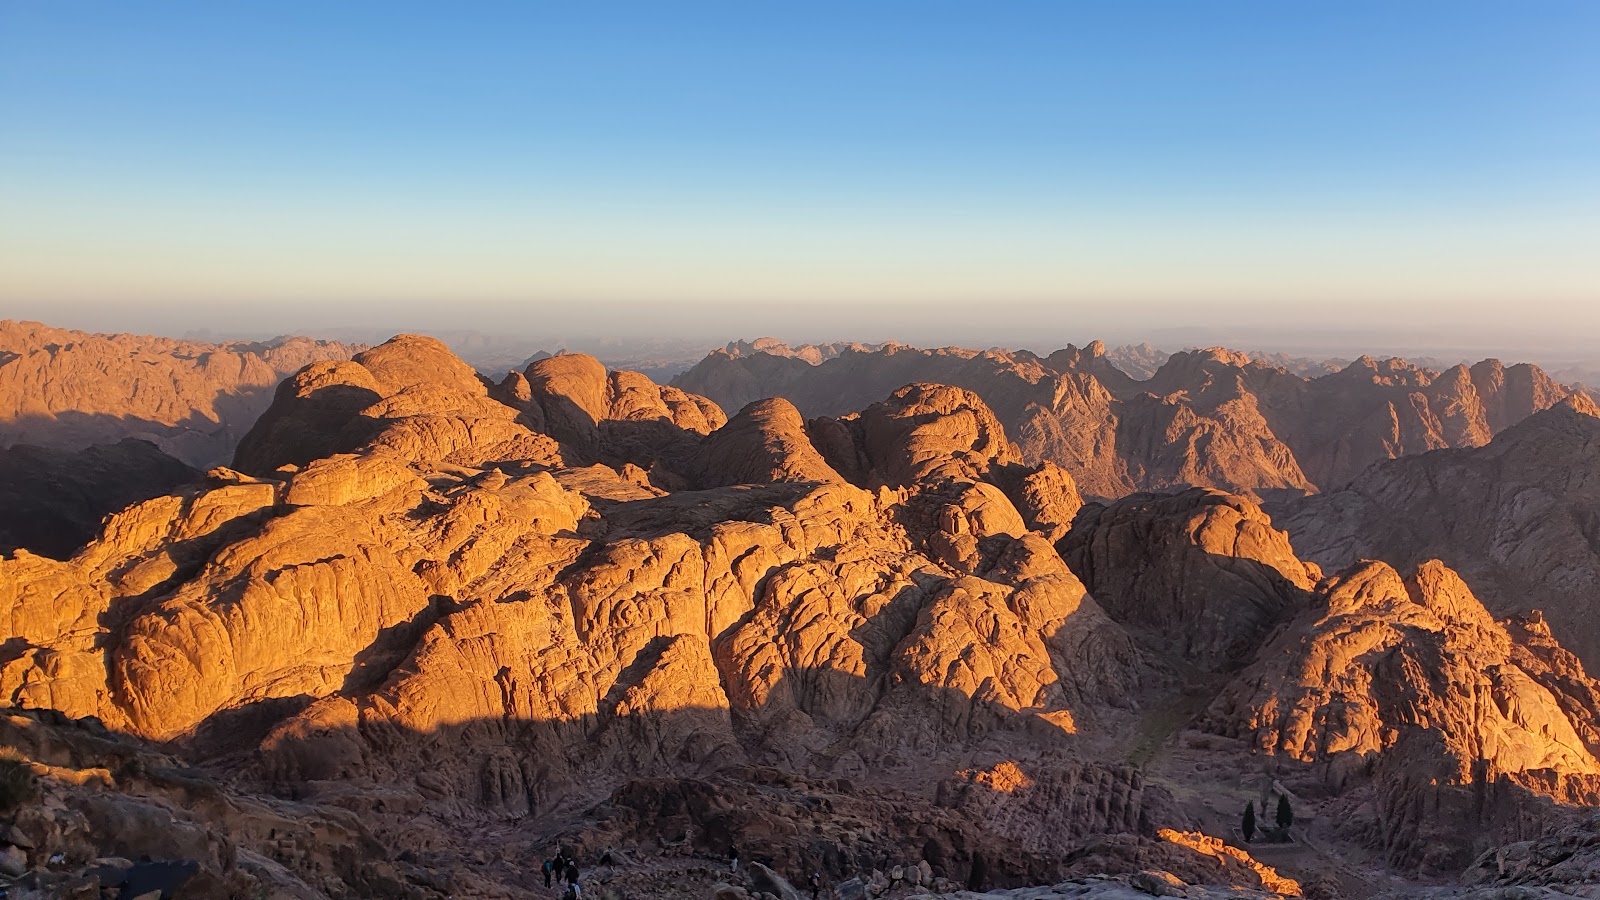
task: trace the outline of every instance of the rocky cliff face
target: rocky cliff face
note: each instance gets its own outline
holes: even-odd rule
[[[1115,366],[1102,343],[1066,348],[1043,358],[1024,351],[921,350],[901,345],[837,347],[829,354],[797,352],[775,343],[757,343],[714,353],[673,382],[732,408],[760,398],[783,397],[808,416],[838,416],[912,382],[935,382],[974,390],[995,412],[1029,464],[1051,460],[1066,469],[1089,494],[1112,499],[1135,491],[1201,485],[1254,497],[1337,489],[1375,462],[1441,448],[1482,446],[1495,434],[1558,401],[1569,392],[1536,367],[1487,361],[1437,372],[1404,361],[1361,358],[1338,371],[1311,377],[1239,353],[1213,349],[1162,355],[1121,348],[1116,358],[1140,376],[1137,380]]]
[[[63,681],[20,657],[9,690],[48,706],[163,739],[186,736],[219,712],[292,697],[317,700],[301,724],[375,717],[420,733],[513,715],[563,735],[573,718],[614,716],[613,702],[644,712],[704,707],[713,718],[688,728],[703,739],[730,738],[728,710],[772,717],[791,703],[804,715],[856,725],[873,709],[858,706],[893,676],[886,700],[912,703],[925,691],[973,690],[964,713],[940,699],[959,734],[1010,724],[1010,710],[1071,717],[1081,678],[1136,679],[1138,662],[1046,542],[1032,537],[1003,490],[979,479],[1009,461],[1010,448],[992,415],[971,394],[947,388],[910,389],[846,422],[858,443],[863,484],[884,486],[876,496],[842,479],[793,481],[781,472],[751,472],[767,481],[671,495],[603,470],[563,468],[560,445],[528,429],[467,372],[436,364],[404,368],[393,357],[442,350],[404,337],[337,366],[339,382],[377,398],[337,427],[332,453],[298,466],[267,438],[319,389],[316,366],[286,384],[277,407],[239,451],[265,479],[219,473],[189,493],[138,505],[113,519],[101,541],[67,564],[24,558],[6,565],[50,572],[10,580],[26,593],[20,605],[55,602],[62,617],[83,597],[86,614],[117,621],[94,635],[30,620],[27,637],[75,675]],[[947,605],[954,620],[1017,631],[979,671],[936,662],[969,634],[931,627]],[[1056,674],[1049,653],[1079,641],[1058,626],[1066,619],[1126,648],[1112,670]],[[846,642],[825,654],[802,642],[779,667],[744,657],[785,647],[789,618],[831,595],[844,603],[811,611],[818,639]],[[552,669],[527,653],[568,646],[559,684],[517,674]],[[111,662],[101,680],[73,655],[109,643]],[[958,562],[954,572],[918,551],[926,546]],[[193,557],[174,562],[174,543],[196,544]],[[737,444],[741,422],[716,438]],[[421,395],[430,402],[426,415],[408,406]]]
[[[1383,559],[1402,569],[1436,557],[1464,575],[1490,610],[1501,615],[1534,608],[1541,609],[1555,636],[1591,666],[1600,660],[1600,635],[1594,630],[1594,598],[1600,590],[1600,531],[1594,515],[1600,501],[1594,449],[1600,442],[1600,411],[1583,395],[1574,395],[1551,409],[1528,418],[1480,448],[1432,453],[1375,466],[1345,489],[1284,506],[1278,517],[1306,557],[1333,569],[1363,558]]]
[[[1593,893],[1600,882],[1600,856],[1596,850],[1594,835],[1600,827],[1600,816],[1591,815],[1549,834],[1511,842],[1486,851],[1478,857],[1465,874],[1464,880],[1478,887],[1468,897],[1504,896],[1508,891],[1546,891],[1548,895],[1581,897]]]
[[[1298,560],[1287,538],[1253,502],[1198,487],[1175,495],[1135,495],[1106,506],[1086,506],[1060,546],[1065,559],[1118,621],[1141,628],[1158,647],[1204,669],[1228,668],[1252,657],[1266,633],[1307,606],[1319,572]]]
[[[1428,776],[1455,783],[1542,772],[1577,777],[1579,796],[1600,772],[1591,709],[1597,686],[1574,660],[1547,654],[1550,643],[1533,622],[1497,623],[1457,574],[1437,561],[1427,561],[1404,579],[1387,563],[1367,562],[1331,580],[1322,588],[1324,601],[1285,628],[1214,704],[1209,714],[1218,730],[1246,736],[1267,752],[1307,761],[1332,761],[1331,773],[1361,768],[1368,759],[1380,758],[1426,769]]]
[[[1456,573],[1434,559],[1403,577],[1387,563],[1366,561],[1320,584],[1312,600],[1264,641],[1251,664],[1226,682],[1198,722],[1204,731],[1241,739],[1254,753],[1268,755],[1295,775],[1298,791],[1340,797],[1345,817],[1336,829],[1345,839],[1379,848],[1396,867],[1454,874],[1488,847],[1570,822],[1575,809],[1600,801],[1600,733],[1595,732],[1597,687],[1574,656],[1558,647],[1539,617],[1495,620]]]
[[[268,343],[232,342],[217,344],[122,334],[100,335],[8,320],[0,322],[0,448],[20,443],[70,451],[131,437],[149,441],[188,465],[204,468],[227,461],[240,438],[272,400],[271,389],[285,376],[315,361],[348,358],[357,347],[296,337]]]

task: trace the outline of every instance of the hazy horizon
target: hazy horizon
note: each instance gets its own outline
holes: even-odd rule
[[[236,335],[460,330],[561,340],[848,340],[1036,348],[1086,342],[1219,345],[1296,353],[1585,358],[1600,316],[1600,6],[1557,1],[1518,9],[1490,3],[1067,6],[810,5],[802,10],[715,4],[565,8],[490,5],[465,13],[412,4],[127,7],[103,3],[0,6],[0,315],[89,330]]]
[[[509,363],[540,351],[590,353],[609,361],[654,361],[660,371],[678,371],[712,351],[734,342],[774,338],[791,345],[851,342],[870,344],[893,342],[926,348],[944,348],[1029,350],[1043,355],[1071,344],[1082,347],[1098,339],[1111,348],[1146,344],[1168,353],[1211,346],[1312,360],[1353,359],[1362,355],[1436,361],[1442,366],[1497,357],[1506,363],[1533,362],[1553,371],[1564,368],[1586,383],[1600,382],[1600,351],[1577,346],[1567,348],[1486,338],[1480,343],[1445,343],[1423,333],[1392,332],[1382,335],[1332,330],[1298,334],[1243,328],[1153,326],[1142,331],[1080,329],[1069,326],[1008,335],[978,329],[960,333],[927,329],[841,330],[822,322],[799,330],[715,331],[643,334],[610,332],[598,327],[496,329],[474,328],[460,320],[453,323],[385,322],[282,328],[218,328],[201,318],[172,322],[169,327],[92,327],[57,317],[18,316],[50,326],[94,332],[131,333],[212,342],[235,340],[259,341],[295,335],[373,345],[401,333],[419,333],[438,337],[479,368],[489,361]]]

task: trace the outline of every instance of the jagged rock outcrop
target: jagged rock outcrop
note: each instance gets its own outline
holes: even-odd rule
[[[1600,684],[1587,677],[1575,657],[1556,646],[1537,617],[1496,622],[1457,574],[1438,561],[1427,561],[1404,579],[1388,564],[1368,561],[1324,582],[1317,603],[1264,644],[1254,663],[1222,690],[1205,715],[1203,728],[1243,739],[1258,751],[1310,764],[1320,791],[1364,793],[1369,798],[1347,822],[1346,836],[1381,849],[1396,866],[1439,872],[1458,871],[1487,845],[1563,821],[1562,803],[1588,805],[1600,800],[1600,765],[1596,729]]]
[[[165,494],[201,474],[146,441],[126,439],[115,444],[96,445],[74,453],[24,445],[0,450],[0,554],[20,548],[55,558],[66,558],[96,535],[102,518],[131,504]]]
[[[1600,506],[1600,485],[1594,448],[1600,445],[1600,410],[1583,395],[1575,395],[1501,433],[1485,448],[1439,452],[1377,465],[1346,489],[1284,506],[1277,516],[1303,554],[1332,571],[1364,558],[1382,559],[1403,570],[1435,557],[1462,574],[1492,612],[1501,615],[1538,607],[1556,638],[1591,666],[1600,661],[1600,635],[1592,628],[1595,597],[1600,595],[1600,531],[1593,511]]]
[[[1001,485],[1024,518],[1029,529],[1038,532],[1053,543],[1066,535],[1084,502],[1075,481],[1069,473],[1052,463],[1046,462],[1036,467],[1004,466],[995,473],[995,481]]]
[[[939,803],[956,810],[976,827],[1051,857],[1068,858],[1092,835],[1123,834],[1153,837],[1159,824],[1180,825],[1184,817],[1164,787],[1148,784],[1138,769],[1061,760],[1022,765],[1008,759],[987,768],[962,771],[939,785]]]
[[[98,444],[114,444],[127,437],[149,441],[188,465],[204,468],[227,461],[240,438],[272,400],[271,388],[283,377],[314,361],[348,358],[358,347],[295,336],[272,341],[211,343],[124,334],[97,334],[47,327],[37,322],[0,321],[0,448],[22,443],[63,450],[77,450]]]
[[[1253,492],[1315,490],[1290,449],[1274,430],[1263,409],[1278,394],[1304,388],[1305,382],[1282,371],[1257,364],[1244,355],[1218,349],[1173,354],[1155,375],[1135,392],[1124,391],[1118,413],[1118,443],[1134,482],[1152,488],[1193,485],[1241,488]]]
[[[1397,359],[1379,361],[1363,356],[1341,371],[1307,382],[1303,396],[1262,397],[1270,418],[1284,423],[1279,429],[1312,480],[1325,490],[1341,487],[1375,462],[1450,447],[1476,447],[1488,443],[1494,434],[1559,401],[1569,393],[1536,367],[1524,364],[1506,368],[1497,360],[1484,360],[1469,369],[1462,365],[1437,373]]]
[[[1146,342],[1135,345],[1125,345],[1105,350],[1103,341],[1093,341],[1087,346],[1092,350],[1098,346],[1103,352],[1107,362],[1118,370],[1138,381],[1146,380],[1153,376],[1172,354],[1155,347]]]
[[[934,382],[973,390],[995,411],[1027,463],[1054,462],[1070,472],[1088,494],[1112,499],[1132,492],[1198,485],[1259,497],[1339,488],[1374,462],[1446,447],[1480,447],[1496,433],[1559,400],[1569,392],[1536,367],[1487,361],[1440,372],[1397,359],[1379,361],[1364,357],[1333,373],[1302,365],[1292,372],[1275,359],[1212,348],[1171,354],[1109,353],[1099,341],[1081,349],[1070,346],[1045,357],[1022,351],[921,350],[903,345],[845,346],[829,353],[804,353],[765,341],[713,353],[674,383],[732,408],[760,399],[783,396],[808,417],[843,415],[911,382]],[[1138,379],[1118,368],[1113,358],[1125,361]]]
[[[1600,815],[1591,814],[1551,834],[1506,844],[1484,851],[1464,873],[1463,880],[1482,889],[1463,896],[1485,898],[1512,895],[1516,892],[1546,891],[1556,896],[1594,897],[1600,884],[1600,855],[1595,836],[1600,827]]]
[[[732,357],[750,357],[758,354],[781,357],[791,357],[801,359],[813,365],[832,358],[849,349],[869,351],[892,345],[894,342],[875,344],[847,341],[792,346],[775,338],[763,337],[752,341],[742,340],[730,342],[720,351]]]
[[[1421,765],[1439,779],[1459,783],[1548,770],[1575,776],[1600,775],[1600,763],[1592,754],[1596,685],[1573,660],[1557,657],[1557,669],[1541,658],[1539,644],[1514,653],[1513,631],[1495,620],[1456,573],[1437,561],[1427,561],[1404,579],[1388,564],[1368,561],[1331,580],[1322,590],[1326,606],[1306,612],[1262,650],[1261,657],[1213,705],[1208,718],[1217,730],[1248,738],[1266,751],[1308,761],[1345,760],[1344,771],[1362,768],[1371,757],[1404,758],[1406,766]]]
[[[1256,505],[1242,498],[1200,488],[1173,495],[1136,495],[1108,505],[1085,505],[1071,532],[1061,543],[1062,556],[1114,618],[1146,632],[1159,645],[1205,668],[1224,668],[1248,659],[1270,629],[1304,609],[1320,573],[1297,559],[1287,538]]]

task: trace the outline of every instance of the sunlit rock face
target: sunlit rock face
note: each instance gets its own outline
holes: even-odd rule
[[[306,708],[272,727],[265,770],[394,771],[397,760],[456,745],[450,729],[481,729],[497,736],[468,752],[473,762],[434,769],[469,796],[494,745],[552,750],[544,791],[619,754],[692,770],[740,757],[802,761],[818,751],[883,762],[1008,732],[1053,739],[1127,700],[1141,673],[1137,652],[991,477],[1003,473],[1032,520],[1058,530],[1077,503],[1069,478],[1019,468],[1001,425],[973,393],[931,384],[909,388],[838,423],[853,461],[854,484],[827,463],[792,406],[760,404],[727,422],[713,405],[576,357],[553,357],[530,365],[522,398],[503,399],[436,341],[407,335],[345,361],[314,364],[285,382],[275,403],[239,450],[240,466],[257,477],[220,472],[184,493],[139,504],[111,520],[100,540],[71,561],[9,560],[20,605],[50,609],[50,618],[22,617],[15,634],[27,647],[6,666],[5,688],[26,700],[160,740],[199,740],[218,717],[254,720],[296,705]],[[566,464],[594,460],[608,422],[657,426],[676,451],[658,458],[654,477]],[[734,725],[759,722],[787,738],[739,745]],[[418,736],[397,746],[372,736],[399,731]],[[652,480],[708,487],[668,494]]]
[[[1547,770],[1582,776],[1600,774],[1600,764],[1588,749],[1597,737],[1590,714],[1598,685],[1572,660],[1547,656],[1536,640],[1517,641],[1523,629],[1496,622],[1457,574],[1437,561],[1427,561],[1405,578],[1385,563],[1367,562],[1329,581],[1324,602],[1289,625],[1222,697],[1209,713],[1218,727],[1247,735],[1264,749],[1305,760],[1350,757],[1357,766],[1368,757],[1406,755],[1452,781],[1488,778]]]

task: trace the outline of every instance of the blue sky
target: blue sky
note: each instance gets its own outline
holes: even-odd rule
[[[161,329],[203,318],[206,327],[275,330],[396,320],[396,326],[781,332],[784,336],[995,340],[1047,330],[1068,339],[1192,325],[1300,331],[1380,322],[1444,336],[1565,340],[1600,326],[1600,8],[1593,2],[615,4],[191,3],[0,2],[0,312],[84,327]]]

